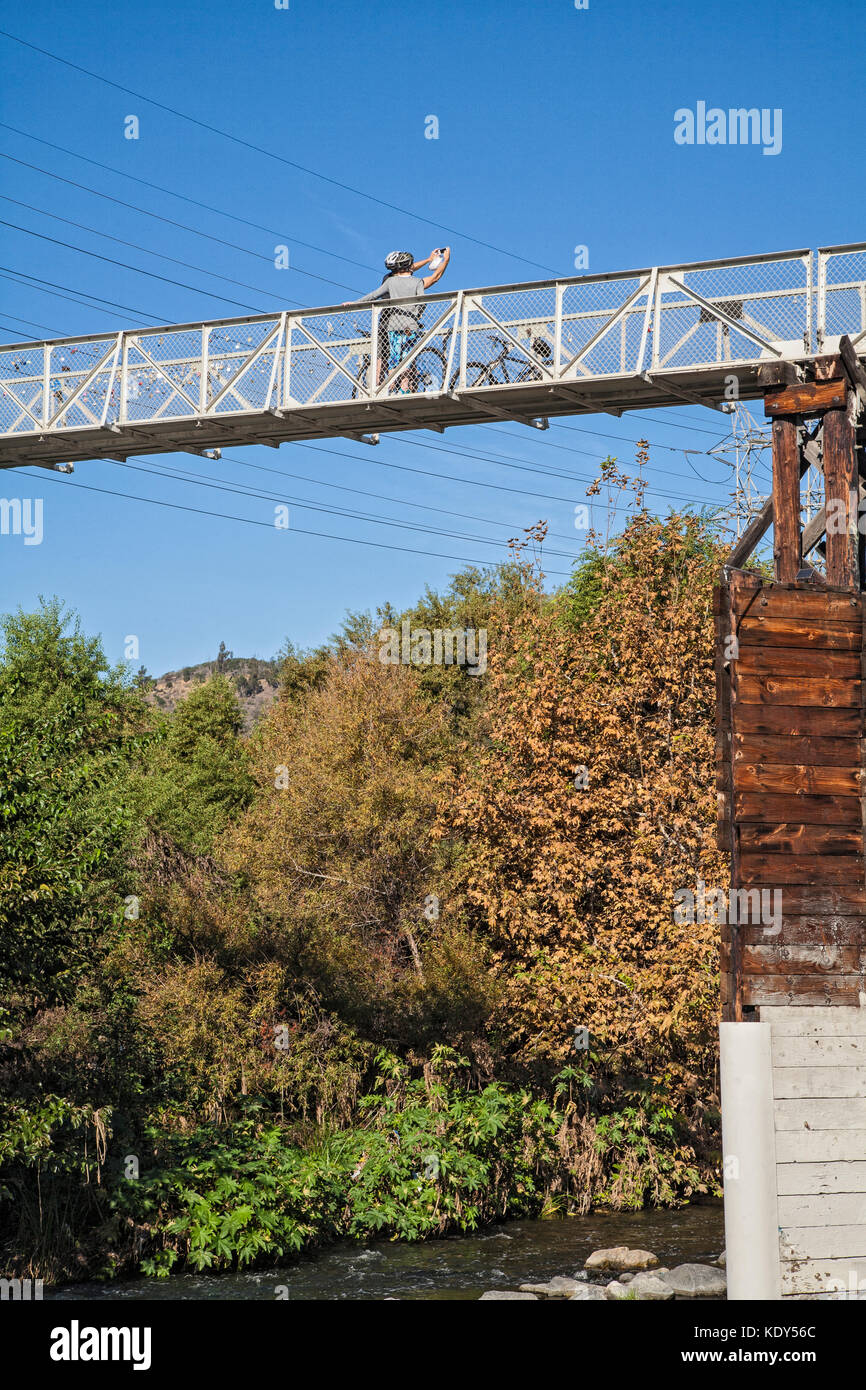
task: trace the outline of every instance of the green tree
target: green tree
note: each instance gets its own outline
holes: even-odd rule
[[[129,792],[139,823],[139,832],[156,831],[170,838],[185,851],[209,851],[216,834],[224,828],[232,816],[250,802],[254,785],[246,768],[241,738],[242,716],[234,686],[228,678],[218,676],[196,688],[167,716],[159,716],[158,734],[130,782]]]
[[[54,598],[33,614],[6,615],[0,624],[3,642],[0,658],[0,892],[0,986],[30,994],[34,1005],[54,1003],[71,997],[104,928],[118,908],[131,817],[121,792],[130,757],[139,746],[146,716],[144,705],[121,667],[108,667],[99,639],[83,637],[78,621]]]

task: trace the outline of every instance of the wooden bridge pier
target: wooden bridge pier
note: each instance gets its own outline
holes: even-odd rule
[[[730,887],[722,934],[722,1090],[729,1298],[866,1297],[866,700],[866,547],[858,522],[866,529],[866,453],[864,447],[866,375],[847,337],[836,352],[802,367],[780,361],[760,369],[766,413],[772,420],[773,494],[729,557],[716,592],[718,842],[730,861]],[[826,503],[814,521],[801,526],[800,480],[811,463],[823,469]],[[774,531],[773,582],[744,565],[771,523]],[[824,574],[812,568],[808,557],[818,554],[824,560]]]

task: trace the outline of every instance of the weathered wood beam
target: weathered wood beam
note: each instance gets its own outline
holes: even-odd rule
[[[757,372],[758,381],[763,387],[795,386],[804,380],[804,371],[794,363],[786,361],[769,362],[759,366]]]
[[[802,552],[804,559],[819,542],[826,528],[826,508],[822,507],[812,520],[804,527],[802,535]],[[859,500],[861,504],[866,497],[866,489],[861,478],[859,485]]]
[[[766,500],[761,510],[752,520],[747,528],[739,539],[725,562],[726,566],[735,569],[743,566],[773,522],[773,497]]]
[[[774,419],[772,426],[772,471],[774,531],[774,570],[776,581],[782,583],[795,583],[802,562],[799,519],[800,507],[800,463],[796,422],[789,418]]]
[[[733,568],[742,567],[773,522],[773,501],[770,497],[739,539],[725,562],[726,566]],[[803,444],[798,475],[802,478],[810,465],[821,468],[821,449],[817,438],[814,434]],[[768,364],[768,370],[791,365],[783,363]]]
[[[815,359],[812,364],[812,370],[815,382],[825,382],[839,379],[844,377],[845,373],[840,355],[836,353],[822,356]]]
[[[846,384],[841,378],[829,381],[804,383],[769,392],[765,398],[765,414],[769,416],[788,415],[811,415],[838,408],[844,407],[846,399]]]
[[[819,542],[826,528],[826,510],[823,506],[818,513],[805,526],[802,533],[802,555],[804,559]]]
[[[840,358],[853,387],[857,390],[861,405],[866,404],[866,372],[860,362],[849,336],[845,335],[840,340]]]
[[[852,409],[843,408],[830,410],[824,415],[824,448],[825,504],[828,510],[827,551],[827,580],[832,587],[859,591],[858,524],[859,488],[852,401]]]

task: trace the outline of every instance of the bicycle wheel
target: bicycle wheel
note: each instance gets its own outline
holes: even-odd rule
[[[439,349],[432,347],[427,347],[418,356],[411,365],[415,378],[412,389],[419,392],[430,392],[443,390],[447,368],[447,360],[444,354]]]
[[[466,363],[466,384],[468,389],[483,385],[491,385],[498,384],[492,365],[476,361],[471,361]],[[460,367],[453,372],[448,388],[453,391],[459,384],[460,378]]]
[[[370,392],[371,360],[368,353],[361,360],[360,368],[356,379],[352,389],[352,399],[369,396]]]
[[[530,361],[525,362],[510,356],[503,365],[503,373],[506,383],[514,384],[543,379],[543,373],[535,364]]]

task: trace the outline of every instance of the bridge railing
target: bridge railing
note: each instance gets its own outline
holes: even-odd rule
[[[818,253],[817,279],[819,352],[826,338],[847,334],[862,352],[866,343],[866,242],[837,247],[821,248]]]
[[[764,256],[427,295],[416,301],[346,305],[0,347],[0,437],[140,427],[147,424],[287,412],[437,393],[474,396],[505,387],[548,382],[579,398],[581,383],[810,355],[841,332],[866,342],[866,243],[845,246],[771,254]]]

